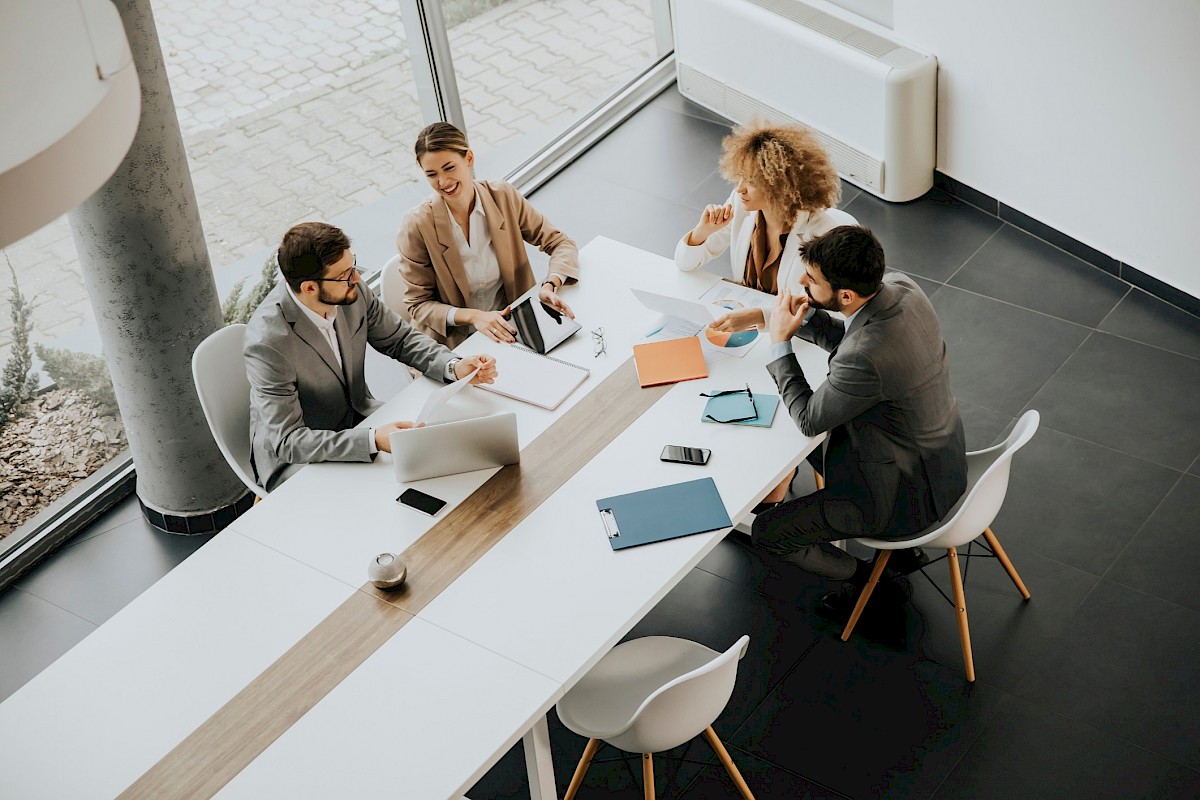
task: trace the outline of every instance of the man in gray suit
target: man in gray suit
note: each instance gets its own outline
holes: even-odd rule
[[[312,222],[296,225],[285,234],[277,255],[284,280],[267,296],[251,318],[245,335],[244,354],[251,390],[251,421],[252,461],[257,481],[270,492],[303,464],[321,461],[372,461],[378,451],[390,451],[390,433],[413,426],[412,422],[393,422],[374,428],[354,428],[381,405],[366,386],[364,367],[366,345],[419,370],[435,380],[450,382],[479,369],[471,383],[491,383],[496,375],[494,359],[488,356],[456,357],[451,351],[415,330],[362,285],[347,235],[335,226]]]
[[[871,567],[830,543],[856,537],[905,539],[942,518],[966,489],[965,431],[950,387],[948,358],[935,313],[923,291],[908,277],[894,273],[885,276],[883,249],[869,229],[842,225],[802,245],[804,298],[781,292],[770,322],[773,352],[768,368],[794,421],[805,435],[827,434],[826,443],[809,458],[824,478],[824,489],[783,502],[757,515],[751,530],[754,543],[821,576],[864,585]],[[814,391],[791,351],[794,335],[830,351],[828,379]],[[919,567],[924,554],[902,549],[893,555],[899,574]],[[840,311],[846,322],[828,314]]]

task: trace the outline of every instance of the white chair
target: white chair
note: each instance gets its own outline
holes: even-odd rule
[[[393,396],[420,374],[416,369],[397,364],[394,360],[382,355],[372,348],[366,350],[365,367],[365,375],[373,396],[387,398]],[[390,257],[381,270],[379,282],[380,297],[386,307],[397,313],[402,313],[405,285],[398,268],[400,258],[398,254]]]
[[[380,296],[385,306],[397,313],[402,313],[405,284],[398,267],[400,259],[399,253],[390,257],[381,270],[380,279]]]
[[[267,492],[255,482],[250,461],[250,387],[242,353],[246,324],[231,324],[212,333],[196,349],[192,358],[193,378],[202,408],[211,431],[220,451],[232,470],[257,497],[264,496]]]
[[[1007,492],[1013,454],[1029,441],[1039,425],[1040,416],[1036,410],[1030,410],[1021,416],[1011,433],[1003,443],[984,450],[967,453],[967,487],[962,498],[950,509],[945,519],[908,540],[892,541],[864,538],[855,541],[879,551],[868,582],[862,591],[841,637],[843,641],[848,640],[874,589],[893,550],[922,546],[946,549],[966,674],[969,681],[975,680],[962,577],[958,561],[957,548],[974,541],[982,534],[991,552],[1000,562],[1024,599],[1029,600],[1030,594],[990,527],[1001,507]]]
[[[670,750],[703,733],[744,798],[753,799],[753,795],[711,726],[730,698],[736,678],[737,663],[746,653],[749,637],[743,636],[722,654],[693,641],[673,637],[655,636],[630,640],[614,647],[557,703],[556,710],[563,724],[570,730],[589,739],[563,800],[572,800],[601,741],[627,752],[642,753],[644,798],[654,799],[653,753]]]
[[[847,212],[840,209],[833,208],[826,209],[826,213],[838,226],[849,225],[855,226],[859,224],[855,217],[854,217]]]

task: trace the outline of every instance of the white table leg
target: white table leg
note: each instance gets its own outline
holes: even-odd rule
[[[523,742],[531,800],[553,800],[557,797],[546,717],[542,716],[523,737]]]

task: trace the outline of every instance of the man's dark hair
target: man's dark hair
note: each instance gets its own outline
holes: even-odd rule
[[[799,254],[804,261],[817,267],[836,292],[842,289],[852,290],[862,297],[871,296],[879,290],[885,270],[885,260],[882,246],[870,230],[864,227],[847,225],[837,227],[800,245]]]
[[[298,292],[302,282],[320,276],[328,266],[337,262],[350,247],[350,240],[341,229],[321,222],[306,222],[294,226],[286,232],[278,250],[278,261],[282,274],[292,290]]]

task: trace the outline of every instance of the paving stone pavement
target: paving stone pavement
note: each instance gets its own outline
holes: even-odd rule
[[[153,6],[214,269],[274,243],[292,221],[313,215],[332,219],[423,179],[411,156],[412,141],[422,122],[397,1],[387,0],[156,0]],[[472,145],[480,152],[590,107],[656,58],[650,0],[508,0],[492,7],[496,0],[459,0],[486,10],[450,28],[449,38]],[[22,292],[33,303],[34,341],[48,342],[94,321],[66,217],[3,250],[4,261],[16,271]],[[0,274],[0,365],[11,342],[8,274]]]

